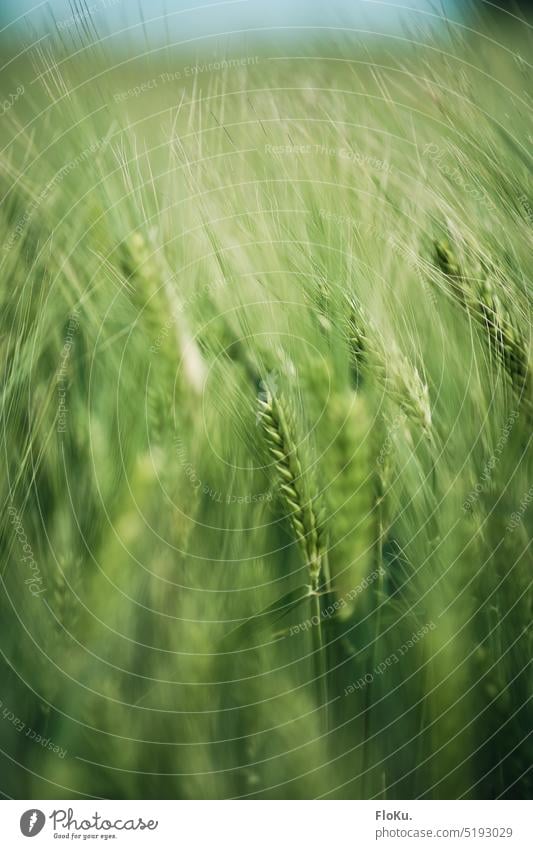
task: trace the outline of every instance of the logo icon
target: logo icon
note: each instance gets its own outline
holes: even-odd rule
[[[46,818],[43,812],[38,809],[30,809],[23,813],[20,819],[20,828],[23,835],[27,837],[33,837],[40,833],[45,824]]]

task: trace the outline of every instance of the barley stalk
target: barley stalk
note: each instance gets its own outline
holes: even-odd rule
[[[383,547],[384,539],[387,534],[385,512],[385,498],[388,482],[388,471],[382,463],[374,472],[374,507],[373,514],[375,518],[375,550],[374,569],[378,576],[374,586],[374,607],[373,611],[374,623],[374,631],[372,647],[370,669],[376,669],[378,654],[378,643],[381,631],[382,609],[384,594],[384,579],[385,571],[384,566]],[[375,682],[371,681],[365,689],[365,703],[363,719],[363,738],[365,742],[363,749],[363,789],[371,776],[367,774],[368,766],[367,759],[369,747],[368,742],[371,737],[372,706],[374,699]]]
[[[322,519],[311,498],[306,495],[303,469],[294,438],[292,422],[281,401],[275,397],[264,380],[258,398],[260,419],[269,452],[274,461],[275,468],[280,480],[279,492],[293,531],[307,565],[310,581],[312,617],[317,616],[317,624],[313,629],[315,676],[319,702],[324,709],[325,727],[328,728],[327,708],[328,704],[326,647],[321,619],[321,599],[326,599],[329,586],[326,545]]]

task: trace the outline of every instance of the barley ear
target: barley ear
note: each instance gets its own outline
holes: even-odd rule
[[[410,421],[417,423],[426,437],[432,440],[432,417],[428,386],[417,368],[412,364],[395,343],[387,345],[380,332],[357,299],[352,295],[347,295],[348,311],[347,332],[353,364],[358,372],[366,369],[368,373],[391,399],[405,414]]]
[[[287,515],[308,567],[311,585],[314,591],[318,590],[323,571],[325,554],[323,522],[311,498],[305,492],[305,480],[301,462],[294,439],[289,413],[284,409],[283,403],[274,396],[265,382],[262,382],[258,399],[260,419],[268,450],[273,460],[280,482],[279,488],[281,499],[287,510]]]
[[[485,332],[485,337],[491,353],[502,366],[508,378],[514,393],[530,421],[533,421],[533,402],[532,395],[533,381],[527,342],[518,325],[509,306],[498,292],[491,277],[489,270],[485,264],[480,275],[468,278],[463,272],[449,245],[444,242],[435,242],[435,264],[446,277],[452,297]]]
[[[280,481],[279,492],[296,539],[307,565],[311,592],[310,596],[311,614],[316,621],[312,630],[314,673],[317,700],[323,715],[324,732],[328,730],[329,724],[328,713],[329,709],[327,647],[322,619],[322,604],[327,598],[329,579],[323,520],[311,498],[307,495],[302,465],[295,441],[293,423],[281,400],[275,397],[266,380],[262,381],[258,398],[260,420],[268,449]]]

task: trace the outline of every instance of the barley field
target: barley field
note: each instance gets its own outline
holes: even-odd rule
[[[526,24],[511,20],[496,31],[488,21],[365,39],[346,29],[300,44],[233,37],[194,46],[139,44],[126,50],[98,33],[98,15],[55,22],[44,41],[30,31],[23,46],[2,39],[2,143],[0,155],[1,400],[0,791],[5,798],[338,799],[431,799],[530,798],[532,791],[531,575],[533,382],[530,265],[533,217],[530,36]]]

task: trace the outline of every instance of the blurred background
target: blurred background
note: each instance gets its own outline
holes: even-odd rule
[[[511,379],[530,374],[531,137],[530,4],[373,0],[230,0],[226,2],[99,0],[3,0],[0,9],[2,148],[0,157],[2,437],[0,647],[0,792],[7,797],[332,798],[525,798],[531,794],[531,572],[529,507],[531,426]],[[257,413],[270,385],[286,399],[303,476],[313,495],[312,533],[327,518],[332,601],[343,614],[327,617],[327,674],[317,676],[315,630],[309,622],[306,563],[276,476],[276,430]],[[315,683],[325,678],[333,710],[324,724],[324,693]]]

